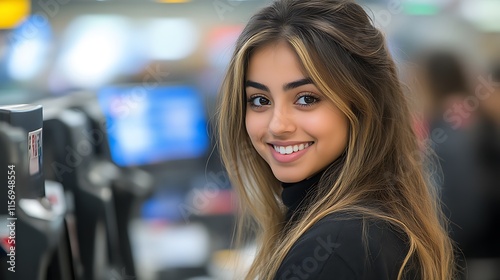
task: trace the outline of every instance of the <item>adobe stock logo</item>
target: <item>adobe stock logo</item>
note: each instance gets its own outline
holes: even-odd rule
[[[326,240],[321,236],[316,238],[318,245],[314,248],[312,256],[308,256],[304,257],[300,265],[294,264],[287,268],[286,270],[280,278],[280,280],[294,280],[309,279],[312,273],[316,271],[322,267],[322,263],[327,260],[336,248],[340,247],[339,243],[332,242],[331,235],[326,236]]]
[[[225,19],[225,14],[228,12],[233,12],[237,6],[238,7],[241,3],[243,1],[237,0],[226,0],[224,1],[220,0],[216,0],[212,2],[212,4],[218,16],[221,21]]]

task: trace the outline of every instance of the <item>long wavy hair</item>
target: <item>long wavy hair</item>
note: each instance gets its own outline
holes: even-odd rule
[[[437,193],[429,181],[424,162],[425,155],[412,127],[411,111],[383,36],[360,6],[351,1],[331,0],[283,0],[273,2],[251,18],[239,37],[221,89],[218,117],[218,146],[222,159],[238,197],[239,213],[238,239],[245,240],[245,234],[255,234],[258,244],[257,253],[246,279],[272,279],[284,258],[297,239],[315,223],[329,214],[340,211],[346,211],[386,221],[408,238],[409,250],[399,271],[398,279],[403,279],[410,266],[415,266],[422,279],[452,279],[454,268],[453,246],[448,236]],[[349,126],[348,144],[342,158],[327,168],[319,183],[319,192],[310,204],[307,212],[293,225],[284,226],[285,209],[280,198],[282,188],[268,165],[253,148],[245,127],[245,82],[248,63],[255,50],[278,41],[287,42],[297,55],[305,73],[329,101],[334,103],[348,118]]]

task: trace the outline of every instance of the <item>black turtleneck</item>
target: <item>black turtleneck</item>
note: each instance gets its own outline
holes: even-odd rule
[[[321,177],[324,172],[323,171],[316,174],[311,177],[299,182],[293,183],[282,183],[283,190],[281,195],[283,203],[287,208],[287,211],[285,221],[289,221],[292,215],[297,213],[307,205],[306,199],[312,196],[317,187],[318,183]]]
[[[301,280],[305,279],[324,280],[328,279],[343,280],[375,280],[396,279],[401,265],[408,251],[408,246],[401,234],[395,231],[387,222],[370,219],[365,219],[360,215],[355,215],[344,213],[332,213],[316,223],[303,234],[290,249],[280,266],[275,276],[274,280]],[[296,183],[283,183],[282,199],[284,204],[288,209],[286,218],[301,219],[300,212],[306,210],[309,204],[308,200],[317,189],[317,186],[323,172],[320,172],[312,177]],[[419,279],[413,271],[409,271],[412,277],[407,279]],[[362,239],[366,232],[366,239]]]

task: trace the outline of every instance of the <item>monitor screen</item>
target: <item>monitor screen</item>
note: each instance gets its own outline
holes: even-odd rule
[[[111,157],[116,164],[123,166],[133,166],[146,165],[174,160],[198,158],[204,155],[208,149],[209,143],[207,132],[207,124],[204,104],[198,91],[194,87],[184,85],[168,86],[160,86],[149,88],[143,85],[130,85],[126,86],[114,86],[101,89],[98,95],[98,99],[106,119],[106,128],[108,135]]]

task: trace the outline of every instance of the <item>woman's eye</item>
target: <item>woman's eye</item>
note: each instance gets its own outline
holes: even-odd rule
[[[300,105],[311,105],[317,102],[318,100],[318,98],[309,95],[305,95],[300,97],[299,98],[296,103]]]
[[[266,98],[261,96],[257,96],[252,98],[248,101],[250,102],[252,106],[259,107],[267,105],[271,104],[270,103],[269,99]]]

